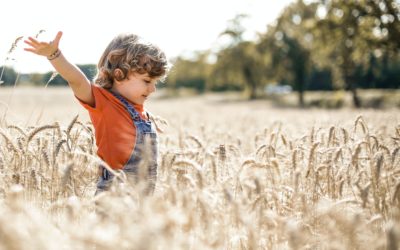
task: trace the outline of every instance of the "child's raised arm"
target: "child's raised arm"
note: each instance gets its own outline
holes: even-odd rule
[[[60,40],[62,36],[62,32],[60,30],[57,34],[54,40],[50,42],[42,42],[32,37],[28,37],[24,42],[31,47],[27,48],[23,50],[31,52],[35,54],[47,57],[55,69],[68,83],[72,89],[76,97],[82,101],[94,107],[95,101],[91,89],[90,82],[87,78],[78,67],[70,63],[62,54],[58,47]]]

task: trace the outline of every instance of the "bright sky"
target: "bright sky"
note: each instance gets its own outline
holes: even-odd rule
[[[194,51],[212,48],[216,49],[219,45],[218,35],[226,28],[229,20],[239,13],[245,13],[251,15],[243,24],[247,29],[246,38],[254,38],[257,32],[265,32],[267,25],[277,18],[285,6],[293,0],[184,0],[153,0],[149,1],[127,0],[67,0],[58,1],[54,0],[12,0],[2,2],[0,18],[1,25],[0,48],[0,60],[5,60],[7,53],[15,39],[20,36],[33,36],[40,30],[46,30],[39,38],[46,40],[51,40],[59,29],[64,33],[60,43],[60,48],[64,54],[71,62],[80,64],[87,63],[96,63],[107,45],[115,35],[125,32],[132,32],[157,45],[165,51],[168,57],[173,57]],[[23,51],[24,44],[21,40],[13,56],[16,61],[8,61],[7,65],[13,66],[18,71],[23,73],[34,72],[44,72],[52,70],[50,63],[43,58]]]

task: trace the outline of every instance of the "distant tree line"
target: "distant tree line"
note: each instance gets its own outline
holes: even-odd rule
[[[3,67],[0,67],[0,72],[3,71],[3,73],[1,80],[3,82],[2,86],[12,86],[16,83],[20,82],[29,83],[30,85],[41,86],[45,85],[50,79],[51,81],[50,86],[67,86],[68,84],[60,75],[56,75],[52,80],[51,78],[54,72],[48,72],[43,74],[39,73],[25,74],[20,74],[11,67],[6,67],[3,69]],[[78,64],[77,67],[90,79],[94,79],[97,72],[96,69],[96,65],[92,64],[81,64],[83,65]]]

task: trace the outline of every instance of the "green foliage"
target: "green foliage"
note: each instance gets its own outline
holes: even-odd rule
[[[242,14],[243,15],[238,15],[232,20],[231,20],[227,29],[221,33],[221,36],[228,36],[231,41],[228,46],[217,54],[217,61],[214,66],[211,74],[210,89],[216,89],[221,90],[226,88],[218,87],[224,84],[228,84],[237,89],[242,85],[249,90],[249,99],[255,99],[257,96],[257,91],[262,85],[264,77],[263,76],[264,62],[263,57],[261,52],[254,42],[244,41],[243,37],[244,29],[240,22],[247,16]],[[239,86],[235,87],[238,82]]]
[[[28,82],[33,85],[38,86],[43,85],[43,84],[45,81],[44,77],[46,76],[43,74],[37,73],[33,73],[31,74],[30,74],[26,76],[27,78],[27,82]]]
[[[176,80],[175,85],[176,88],[191,88],[195,89],[199,92],[204,92],[206,84],[206,79],[205,79],[201,77],[196,77],[198,78],[180,79]]]
[[[51,81],[50,80],[54,72],[48,72],[44,74],[42,80],[40,84],[46,84],[49,80],[50,82],[49,85],[52,86],[68,86],[68,84],[60,75],[56,75]]]
[[[220,51],[217,56],[217,62],[213,65],[212,70],[208,84],[208,89],[215,91],[222,91],[230,89],[237,89],[241,88],[243,89],[245,85],[244,81],[243,76],[239,70],[236,70],[240,67],[237,62],[242,59],[240,57],[235,59],[237,51],[231,48],[227,48]]]
[[[218,62],[213,69],[224,83],[237,82],[242,85],[251,86],[256,89],[257,84],[251,84],[252,80],[285,83],[289,83],[299,94],[299,104],[304,106],[303,91],[308,90],[329,90],[338,89],[351,90],[354,106],[360,107],[362,103],[357,94],[357,87],[370,88],[399,88],[400,81],[399,54],[400,43],[399,6],[392,0],[381,2],[377,1],[339,0],[315,1],[307,4],[300,0],[286,7],[275,23],[269,26],[266,33],[261,35],[258,43],[253,43],[259,53],[250,60],[247,51],[250,46],[244,46],[241,37],[243,30],[240,26],[240,22],[232,22],[237,26],[229,26],[225,33],[233,37],[231,46],[219,52]],[[263,72],[261,78],[254,72],[248,73],[254,77],[245,78],[243,73],[248,65],[253,62],[253,71]],[[339,101],[338,104],[325,106],[341,106]]]
[[[361,106],[361,102],[358,98],[356,88],[363,85],[368,87],[368,84],[381,87],[377,78],[379,74],[383,73],[383,67],[380,73],[376,74],[373,66],[377,64],[380,59],[372,56],[368,51],[372,51],[382,57],[382,55],[393,58],[398,57],[400,46],[399,42],[400,36],[400,31],[399,8],[395,1],[391,0],[382,1],[334,0],[327,0],[320,3],[319,7],[325,11],[327,15],[318,17],[314,29],[315,37],[322,42],[316,43],[315,49],[319,54],[313,53],[318,56],[319,63],[330,67],[333,73],[334,83],[347,89],[352,91],[353,95],[354,104],[357,108]],[[393,87],[398,86],[397,79],[391,77],[389,86]],[[384,67],[388,69],[387,62]]]
[[[186,59],[182,57],[177,57],[173,63],[174,66],[168,76],[166,82],[165,86],[169,88],[176,88],[174,89],[183,88],[192,88],[200,92],[204,92],[206,88],[207,82],[211,68],[211,64],[207,62],[209,54],[206,52],[199,52],[194,54],[192,59]]]
[[[305,5],[301,0],[288,6],[277,20],[276,24],[270,26],[267,33],[263,35],[260,41],[259,46],[266,55],[270,57],[271,64],[270,65],[272,74],[269,77],[279,82],[289,82],[299,94],[299,105],[303,107],[304,103],[303,93],[306,89],[307,80],[310,76],[311,55],[313,44],[312,35],[309,26],[313,25],[317,8],[316,4]]]
[[[78,64],[77,66],[86,76],[90,81],[93,81],[97,73],[97,68],[95,64]]]
[[[17,72],[12,68],[10,67],[6,67],[2,66],[1,68],[0,66],[0,73],[1,77],[0,79],[3,83],[0,86],[13,86],[17,80],[18,76]]]
[[[51,78],[54,72],[48,72],[44,74],[33,73],[35,74],[33,74],[28,75],[29,79],[27,81],[34,85],[39,86],[46,84]],[[92,64],[84,64],[82,65],[77,65],[78,68],[85,74],[88,79],[92,81],[96,75],[97,69],[96,70],[96,65]],[[49,86],[68,86],[68,83],[59,75],[57,75],[50,81]]]
[[[328,69],[320,69],[316,67],[312,67],[312,69],[309,75],[309,77],[306,85],[306,89],[309,90],[333,90],[332,75],[331,71]]]

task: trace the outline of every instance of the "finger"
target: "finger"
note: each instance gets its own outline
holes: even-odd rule
[[[30,46],[32,47],[36,47],[36,45],[30,41],[26,40],[24,40],[24,44],[25,43]]]
[[[24,48],[25,51],[29,51],[30,52],[35,53],[35,49],[29,48]]]
[[[28,36],[28,40],[32,43],[35,44],[39,44],[39,43],[35,38],[29,37]]]
[[[55,41],[53,41],[57,48],[58,48],[59,44],[61,38],[63,33],[60,31],[59,31],[56,36],[54,40]]]

